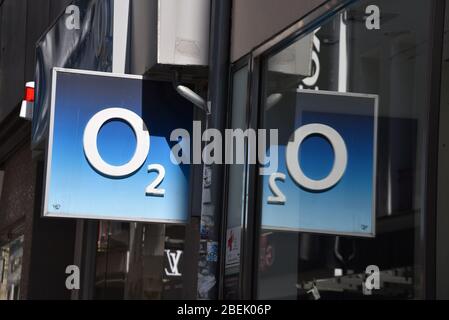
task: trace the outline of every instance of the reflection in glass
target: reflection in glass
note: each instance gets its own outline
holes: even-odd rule
[[[406,0],[358,1],[326,22],[313,33],[312,71],[310,76],[297,75],[276,70],[270,67],[270,62],[286,54],[281,51],[269,57],[265,62],[262,105],[263,119],[262,128],[279,128],[280,148],[288,142],[292,133],[297,127],[295,120],[303,111],[296,90],[306,89],[379,95],[379,101],[375,200],[376,228],[376,238],[366,238],[274,230],[262,227],[260,231],[257,297],[263,299],[315,299],[314,292],[318,291],[321,299],[334,298],[397,298],[406,299],[422,297],[422,244],[420,231],[423,213],[422,192],[422,180],[425,150],[424,138],[428,110],[426,105],[429,43],[427,37],[430,27],[429,18],[432,1],[421,1],[412,6]],[[382,13],[381,30],[368,30],[365,25],[365,9],[367,5],[378,5]],[[323,156],[315,157],[315,162],[326,168],[329,150],[325,140],[309,139],[300,152],[300,161],[307,148],[319,148]],[[380,268],[381,289],[368,291],[362,284],[366,278],[365,270],[371,264]],[[358,198],[349,193],[340,196],[349,210],[358,206]],[[304,172],[318,178],[325,172],[304,163]],[[262,221],[269,216],[266,199],[258,199],[261,203]],[[283,219],[283,208],[278,208],[277,219]],[[300,197],[296,211],[302,210]],[[327,221],[316,221],[318,225]]]
[[[242,228],[245,198],[246,193],[245,188],[245,165],[241,164],[235,164],[228,167],[228,178],[229,184],[227,188],[228,193],[227,205],[226,246],[225,256],[224,295],[224,299],[237,299],[239,290],[240,263],[242,247]],[[246,111],[248,75],[248,66],[244,66],[233,74],[232,95],[231,118],[230,128],[246,130],[247,126]]]
[[[191,223],[186,226],[100,221],[97,247],[96,268],[95,299],[121,299],[144,300],[177,299],[192,299],[196,296],[195,273],[191,269],[196,268],[198,255],[193,254],[194,250],[191,245],[199,242],[199,233],[191,230],[198,227],[198,219],[192,218]],[[191,232],[188,236],[186,229]],[[186,252],[189,258],[185,258]]]
[[[23,245],[23,236],[22,236],[1,247],[0,248],[0,300],[18,300],[20,296],[20,287],[22,267]]]

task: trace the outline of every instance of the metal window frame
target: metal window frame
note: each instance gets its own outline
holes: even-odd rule
[[[424,192],[420,197],[424,205],[422,218],[423,232],[422,236],[424,240],[423,249],[423,297],[427,299],[436,299],[436,292],[437,280],[436,276],[437,262],[437,230],[436,226],[437,222],[438,196],[438,181],[439,137],[441,86],[441,72],[443,55],[445,12],[446,0],[434,0],[432,4],[431,17],[429,17],[430,24],[429,41],[430,45],[428,49],[430,51],[428,65],[430,68],[430,72],[426,90],[427,94],[428,114],[425,131],[425,152],[426,150],[422,187]]]
[[[232,109],[232,100],[234,92],[233,87],[233,80],[236,73],[244,68],[248,68],[246,94],[246,100],[245,105],[248,106],[249,100],[251,83],[250,62],[250,55],[246,55],[230,66],[230,72],[228,90],[228,97],[226,121],[226,128],[232,128],[232,118],[233,114]],[[221,223],[222,228],[221,237],[221,243],[226,244],[228,219],[229,199],[229,188],[230,166],[229,164],[223,164],[224,168],[224,182],[223,186],[225,191],[223,195],[223,211]],[[247,243],[243,226],[245,225],[246,216],[246,209],[247,203],[245,200],[242,206],[243,212],[241,219],[241,223],[240,260],[238,277],[239,277],[238,285],[239,293],[239,298],[242,298],[241,293],[243,286],[242,281],[243,265],[242,260],[245,255],[245,243]],[[226,264],[226,245],[222,245],[220,249],[220,253],[221,259],[219,277],[219,299],[223,299],[224,293],[224,284]],[[243,186],[245,191],[248,183],[248,162],[247,160],[249,155],[245,154],[245,157],[244,182]],[[249,126],[249,111],[247,107],[244,111],[245,115],[245,125],[247,129]],[[247,142],[245,142],[245,147],[247,151]]]
[[[421,185],[423,192],[421,196],[423,207],[421,226],[422,230],[420,236],[424,239],[420,249],[422,253],[423,273],[423,291],[420,298],[434,299],[436,292],[436,215],[438,172],[438,148],[440,93],[441,61],[442,56],[445,6],[445,0],[433,0],[430,21],[428,50],[430,50],[428,64],[431,68],[426,93],[428,112],[424,130],[425,134],[425,151]],[[257,129],[261,123],[260,104],[264,81],[262,72],[262,66],[264,59],[273,54],[280,51],[296,41],[303,35],[310,32],[335,16],[338,12],[360,0],[329,0],[296,22],[254,49],[231,65],[230,69],[231,79],[235,71],[247,64],[249,68],[247,92],[247,117],[248,128]],[[244,214],[242,228],[242,249],[239,282],[240,286],[239,294],[242,299],[257,299],[257,271],[259,251],[258,241],[260,234],[261,216],[260,198],[259,178],[257,174],[258,165],[247,165],[245,172],[246,180],[245,184],[247,197],[244,206]],[[226,235],[226,217],[223,217],[222,234]],[[225,182],[226,191],[228,186],[228,171],[226,171]],[[229,90],[229,106],[232,100],[232,90]],[[224,216],[227,216],[227,198],[226,196]],[[223,282],[223,272],[221,272],[220,282]],[[223,262],[221,269],[225,270]]]

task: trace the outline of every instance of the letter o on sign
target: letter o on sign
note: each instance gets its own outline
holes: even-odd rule
[[[113,177],[121,177],[129,175],[135,172],[142,166],[146,159],[150,148],[150,138],[147,127],[142,119],[136,114],[129,110],[121,108],[108,108],[97,113],[91,118],[85,128],[83,140],[84,151],[87,159],[92,167],[103,174]],[[132,159],[126,164],[119,166],[110,165],[104,161],[98,151],[97,140],[98,133],[104,124],[113,119],[118,119],[127,122],[131,127],[135,134],[136,140],[136,148]]]
[[[347,149],[344,140],[338,132],[329,126],[321,124],[308,124],[297,129],[294,133],[294,141],[288,143],[286,153],[287,168],[290,175],[297,184],[309,190],[316,191],[322,191],[330,188],[337,184],[342,177],[347,167]],[[304,139],[311,135],[316,135],[316,134],[324,136],[330,143],[334,151],[334,160],[333,167],[328,176],[320,180],[315,180],[311,179],[304,174],[299,163],[298,156],[299,148]]]

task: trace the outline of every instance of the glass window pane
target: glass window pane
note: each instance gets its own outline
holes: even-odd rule
[[[95,299],[122,299],[145,300],[184,299],[194,299],[196,295],[196,285],[195,280],[198,256],[196,245],[199,241],[199,218],[193,218],[188,226],[140,223],[136,223],[101,221],[99,225],[99,237],[97,245],[96,266]]]
[[[245,165],[241,164],[234,164],[229,166],[228,177],[227,227],[226,234],[225,276],[224,279],[224,295],[225,299],[234,299],[238,298],[239,287],[240,255],[242,248],[241,244],[242,232],[241,234],[245,195]],[[236,71],[233,75],[231,117],[231,128],[245,130],[247,126],[246,121],[246,113],[248,74],[248,67],[246,66]]]
[[[268,57],[264,64],[262,99],[263,129],[279,129],[279,151],[284,150],[298,124],[294,120],[303,110],[297,94],[299,89],[378,95],[379,103],[375,200],[376,234],[374,238],[267,229],[260,229],[257,298],[314,299],[318,291],[320,298],[397,298],[406,299],[422,297],[422,246],[421,231],[423,216],[423,192],[422,187],[426,149],[424,140],[427,121],[428,107],[426,103],[429,74],[429,38],[432,1],[420,1],[411,6],[407,0],[380,0],[376,1],[359,1],[334,16],[313,32],[312,73],[305,75],[290,68],[291,72],[274,68],[286,55],[286,49],[295,61],[305,57],[289,47]],[[333,151],[325,140],[313,136],[305,140],[299,151],[300,162],[304,164],[304,172],[318,179],[316,167],[332,169]],[[376,265],[380,270],[380,290],[363,290],[366,267]],[[380,29],[368,28],[365,10],[370,4],[380,8]],[[347,210],[357,208],[359,197],[355,195],[357,188],[339,197]],[[258,199],[261,203],[262,221],[271,208],[265,199]],[[319,193],[301,190],[316,201],[320,201]],[[294,215],[306,208],[300,197]],[[268,184],[269,176],[263,176],[260,188]],[[306,167],[305,157],[314,159],[312,166]],[[278,219],[283,219],[282,207],[278,207]],[[318,154],[304,154],[320,149]],[[284,172],[287,179],[291,179],[289,172]],[[326,210],[341,210],[336,206]],[[328,222],[316,220],[317,225]],[[359,148],[357,156],[364,152]],[[361,131],[364,127],[360,119]],[[318,104],[315,111],[320,112]]]

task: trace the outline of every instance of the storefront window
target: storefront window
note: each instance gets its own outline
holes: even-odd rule
[[[101,221],[98,234],[96,264],[94,299],[120,299],[143,300],[178,299],[194,299],[196,295],[196,269],[198,258],[197,251],[191,246],[200,241],[190,237],[199,237],[198,232],[193,232],[191,228],[198,230],[198,219],[193,218],[188,226],[172,226],[161,224],[153,224],[118,222]]]
[[[380,0],[376,1],[359,1],[335,15],[306,37],[313,35],[312,74],[305,75],[284,67],[280,69],[272,68],[287,57],[300,62],[306,55],[300,55],[301,50],[292,50],[291,46],[270,55],[264,60],[261,105],[261,128],[279,129],[279,150],[285,147],[296,128],[291,120],[302,110],[296,94],[298,89],[306,89],[374,95],[378,96],[377,156],[375,182],[375,206],[376,234],[374,238],[267,229],[260,229],[257,281],[257,298],[264,299],[393,298],[410,299],[423,297],[422,255],[423,251],[422,226],[424,217],[423,182],[426,148],[425,138],[428,115],[428,81],[430,68],[428,64],[430,47],[429,39],[432,1],[417,1],[411,6],[408,0]],[[367,291],[362,285],[366,277],[366,268],[371,265],[377,266],[380,271],[380,289]],[[300,160],[310,145],[321,144],[323,157],[315,158],[317,162],[327,162],[325,154],[333,152],[322,138],[309,137],[299,151]],[[366,8],[371,5],[380,10],[380,29],[368,27]],[[259,199],[262,221],[268,210],[266,199]],[[345,194],[347,207],[355,206],[358,199],[350,194]],[[321,173],[304,165],[304,173],[319,178]],[[268,183],[268,175],[259,180],[259,188]],[[279,208],[279,220],[283,211]],[[299,200],[298,211],[302,208]]]
[[[22,267],[23,245],[23,235],[15,240],[1,247],[0,248],[0,300],[18,300],[20,296],[20,286]]]

